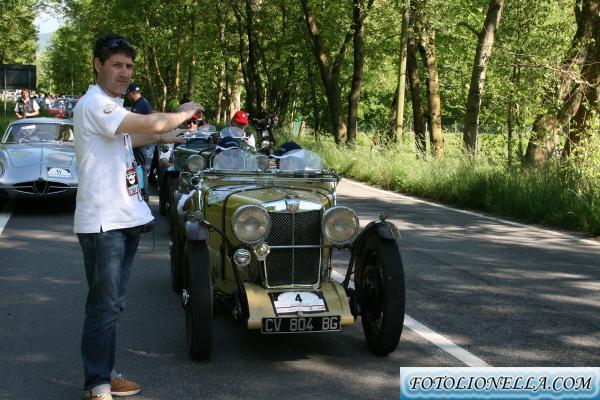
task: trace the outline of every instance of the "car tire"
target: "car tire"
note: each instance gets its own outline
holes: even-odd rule
[[[179,184],[179,177],[177,176],[168,176],[167,179],[167,192],[166,201],[168,202],[167,206],[167,210],[173,207],[176,207],[175,202],[175,192],[178,188]]]
[[[168,191],[168,185],[160,181],[167,178],[163,176],[161,180],[160,175],[158,179],[159,201],[159,211],[160,215],[165,216],[167,215]]]
[[[371,232],[364,240],[361,255],[357,258],[355,266],[355,283],[363,330],[368,347],[376,355],[385,356],[395,350],[401,337],[403,327],[405,310],[405,288],[402,258],[397,243],[393,241],[381,239],[375,232]]]
[[[181,293],[183,280],[184,258],[184,245],[185,237],[183,233],[183,227],[179,226],[178,219],[179,221],[176,207],[172,207],[169,212],[169,221],[171,246],[170,250],[171,272],[171,281],[172,289],[177,293]]]
[[[184,297],[186,292],[189,296],[186,303],[184,299],[187,343],[189,353],[192,359],[197,360],[205,360],[210,357],[212,344],[213,296],[212,276],[209,263],[208,249],[205,242],[201,241],[191,241],[187,243],[185,251],[186,255],[185,269],[186,273]]]

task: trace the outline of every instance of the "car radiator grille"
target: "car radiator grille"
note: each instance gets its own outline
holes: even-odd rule
[[[271,246],[271,251],[266,260],[265,269],[267,285],[270,287],[300,285],[316,285],[319,281],[321,254],[321,247],[305,248],[295,246],[321,246],[321,210],[290,213],[269,213],[271,218],[271,230],[266,242]],[[279,248],[272,248],[275,246],[283,246]]]
[[[61,183],[42,180],[35,180],[37,181],[23,182],[13,185],[13,189],[18,192],[26,194],[36,195],[49,194],[55,194],[67,191],[70,185]]]

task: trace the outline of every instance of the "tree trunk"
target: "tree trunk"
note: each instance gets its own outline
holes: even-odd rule
[[[590,123],[590,117],[596,116],[598,120],[598,112],[600,109],[600,17],[597,12],[593,20],[594,31],[593,38],[593,46],[588,53],[588,56],[584,64],[582,72],[583,83],[582,94],[583,101],[580,102],[578,109],[573,118],[573,123],[562,152],[562,158],[568,158],[575,147],[577,147],[584,138],[592,136],[590,130],[593,129]]]
[[[145,58],[149,58],[148,64],[151,62],[156,72],[156,76],[158,79],[161,87],[162,95],[160,101],[154,91],[154,85],[152,85],[153,90],[154,104],[157,107],[163,112],[166,110],[167,97],[168,93],[168,88],[166,83],[162,75],[158,62],[156,47],[153,45],[149,45],[148,47],[150,51],[149,57],[147,54],[146,49],[144,49]],[[147,16],[144,17],[144,22],[147,30],[150,30],[151,26]],[[149,70],[148,72],[149,76],[150,74]]]
[[[143,66],[145,77],[149,90],[149,95],[151,100],[151,104],[156,107],[158,103],[157,102],[156,94],[152,77],[151,72],[150,74],[148,55],[146,50],[144,47],[143,52]]]
[[[245,41],[246,43],[246,35],[244,29],[244,23],[242,13],[236,1],[231,2],[234,13],[236,17],[238,29],[239,41],[239,57],[242,75],[243,76],[244,86],[246,90],[246,110],[252,113],[252,107],[256,104],[257,93],[256,95],[255,87],[252,83],[248,63],[248,58],[246,54]]]
[[[172,95],[177,99],[179,99],[180,89],[180,83],[181,79],[180,75],[181,65],[181,46],[182,36],[181,32],[183,28],[182,26],[183,22],[183,14],[186,13],[187,7],[186,5],[183,12],[180,15],[177,26],[176,31],[176,42],[175,67],[173,82],[173,88]]]
[[[418,156],[425,153],[427,147],[426,144],[426,131],[425,116],[422,97],[421,79],[417,62],[416,55],[417,50],[414,35],[415,34],[411,33],[409,35],[407,51],[407,68],[411,91],[411,98],[413,113],[413,126],[415,137],[415,143]]]
[[[437,65],[437,59],[435,49],[435,32],[431,28],[426,31],[421,31],[419,35],[420,39],[419,50],[428,73],[427,82],[427,90],[429,109],[428,116],[430,133],[431,149],[433,154],[439,159],[443,158],[443,136],[441,126],[441,103],[439,87],[439,77]]]
[[[254,26],[254,22],[255,0],[245,0],[246,12],[246,23],[248,42],[248,62],[246,68],[247,79],[249,87],[245,87],[248,92],[250,86],[252,93],[252,101],[248,101],[248,112],[252,115],[262,117],[264,113],[263,110],[264,104],[262,80],[259,71],[259,66],[257,52],[258,43]]]
[[[556,137],[563,126],[568,123],[577,112],[581,101],[582,87],[579,79],[579,75],[591,46],[594,25],[598,23],[599,0],[577,0],[575,7],[577,30],[573,38],[571,46],[561,65],[558,85],[550,85],[543,99],[543,107],[549,110],[537,116],[534,122],[524,158],[525,163],[535,165],[542,165],[553,155],[556,142]],[[553,103],[562,104],[558,110],[551,107]]]
[[[396,106],[395,119],[394,123],[395,127],[393,137],[394,141],[401,141],[403,134],[404,111],[406,80],[407,57],[408,35],[408,28],[410,16],[410,0],[405,0],[405,7],[402,24],[401,35],[401,45],[399,62],[398,81],[396,96]]]
[[[339,86],[339,76],[342,63],[346,53],[348,44],[352,37],[352,32],[347,33],[333,65],[330,69],[327,53],[324,47],[323,41],[314,16],[308,5],[308,0],[300,0],[302,5],[311,46],[315,55],[325,89],[328,104],[328,108],[333,131],[336,144],[342,144],[346,142],[347,136],[347,128],[341,105],[341,92]]]
[[[197,61],[197,52],[192,50],[190,62],[188,70],[188,80],[187,84],[186,97],[191,101],[193,96],[194,90],[194,72]],[[192,45],[196,42],[197,25],[195,16],[192,16],[192,27],[191,38],[190,38]]]
[[[316,83],[315,75],[312,64],[309,60],[308,62],[307,69],[308,78],[310,86],[311,101],[313,118],[314,118],[313,127],[315,134],[315,138],[318,139],[318,134],[320,130],[321,110],[318,103]]]
[[[218,85],[216,107],[215,116],[214,114],[216,124],[221,124],[221,115],[223,108],[224,89],[223,89],[226,85],[225,68],[223,64],[220,65],[219,72]]]
[[[472,70],[471,80],[469,92],[466,104],[466,110],[464,124],[463,142],[466,147],[472,154],[476,153],[478,131],[479,129],[479,120],[482,98],[482,94],[484,87],[487,68],[499,24],[504,3],[504,0],[490,0],[483,28],[478,35],[478,43]]]
[[[357,123],[357,115],[360,96],[365,54],[364,43],[364,28],[365,20],[375,0],[369,0],[366,6],[359,0],[353,0],[353,43],[354,67],[352,83],[348,96],[348,115],[347,119],[348,123],[347,142],[354,143],[356,139]]]
[[[160,106],[160,110],[165,113],[166,108],[168,93],[168,87],[161,73],[160,68],[158,63],[157,54],[155,46],[150,46],[150,50],[154,67],[162,89],[162,94]]]

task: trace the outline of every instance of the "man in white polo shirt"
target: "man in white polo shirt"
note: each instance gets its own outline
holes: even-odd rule
[[[140,192],[141,170],[135,162],[131,148],[154,143],[183,143],[184,141],[174,129],[202,108],[198,103],[187,103],[181,106],[179,112],[171,113],[136,114],[125,110],[120,96],[125,92],[131,79],[136,51],[124,38],[114,35],[105,35],[96,40],[93,51],[93,63],[96,81],[76,105],[73,118],[79,182],[74,223],[74,229],[82,249],[89,291],[87,297],[81,347],[85,378],[84,391],[85,399],[102,400],[112,399],[111,395],[126,396],[138,393],[141,386],[125,379],[115,371],[115,348],[117,319],[125,304],[127,282],[142,231],[152,227],[153,217]]]

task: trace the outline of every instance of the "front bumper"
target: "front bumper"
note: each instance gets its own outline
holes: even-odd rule
[[[244,282],[244,286],[248,304],[249,317],[247,323],[247,328],[253,330],[262,328],[262,318],[284,317],[294,317],[298,314],[277,314],[271,297],[268,293],[295,292],[302,291],[302,289],[266,289],[254,283]],[[330,281],[322,283],[317,291],[321,292],[325,301],[327,308],[327,312],[312,312],[304,316],[324,317],[325,316],[341,316],[341,326],[346,326],[354,324],[354,318],[351,313],[347,296],[344,289],[339,283]]]

